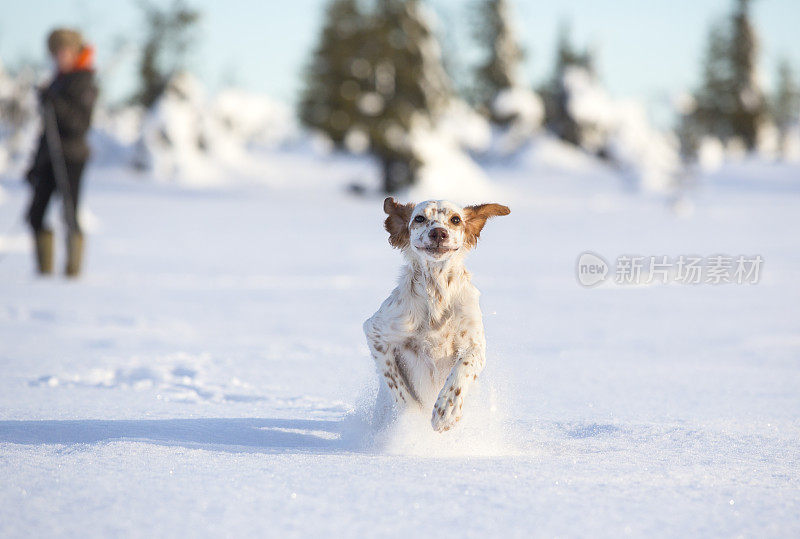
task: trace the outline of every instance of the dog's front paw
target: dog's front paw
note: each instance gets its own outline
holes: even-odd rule
[[[433,409],[431,421],[434,430],[441,432],[449,430],[461,419],[463,402],[462,389],[451,385],[451,386],[443,388],[438,397]]]

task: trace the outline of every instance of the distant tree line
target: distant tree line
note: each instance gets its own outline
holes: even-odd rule
[[[390,192],[413,183],[420,161],[407,139],[414,126],[434,123],[454,94],[454,88],[445,71],[439,48],[420,0],[331,0],[327,7],[319,40],[304,73],[304,90],[299,103],[299,117],[305,126],[325,134],[337,148],[370,152],[383,164],[384,188]],[[690,161],[702,137],[712,136],[724,142],[738,140],[750,151],[757,147],[760,128],[769,120],[783,134],[797,121],[798,95],[794,76],[787,62],[781,66],[776,95],[770,100],[761,87],[758,77],[758,40],[750,12],[751,0],[734,0],[734,11],[711,29],[699,87],[693,93],[693,107],[682,116],[678,131],[686,159]],[[513,120],[513,114],[501,113],[496,105],[499,94],[522,85],[519,70],[525,54],[514,33],[509,0],[475,0],[476,22],[472,32],[484,55],[475,69],[473,86],[469,93],[473,106],[500,128]],[[602,144],[589,144],[598,127],[577,116],[570,105],[573,90],[568,74],[577,70],[593,81],[597,78],[594,58],[589,50],[576,48],[571,42],[567,26],[561,26],[551,76],[537,90],[544,104],[544,127],[563,140],[605,156]]]
[[[713,137],[725,143],[738,143],[748,151],[756,150],[767,125],[777,128],[780,139],[784,138],[790,126],[798,121],[800,96],[790,64],[784,59],[779,66],[776,92],[771,97],[764,91],[759,75],[759,39],[752,21],[752,0],[735,0],[733,12],[714,24],[710,29],[702,68],[700,85],[692,94],[692,102],[681,118],[678,131],[681,140],[684,157],[689,160],[694,159],[702,137]]]
[[[448,75],[424,0],[329,0],[316,46],[303,72],[303,89],[298,102],[298,115],[303,125],[326,136],[337,149],[371,153],[381,164],[384,189],[389,192],[414,184],[423,161],[413,143],[414,132],[434,127],[458,92]],[[712,137],[726,144],[736,143],[750,151],[757,149],[766,125],[775,129],[781,142],[797,123],[800,112],[800,91],[789,61],[781,62],[773,95],[766,94],[759,79],[759,39],[752,21],[752,0],[733,0],[733,11],[710,28],[698,86],[691,94],[691,104],[681,112],[676,130],[684,159],[692,163],[704,138]],[[472,36],[482,52],[465,98],[498,129],[509,129],[523,112],[517,109],[521,89],[528,91],[543,105],[543,126],[560,139],[606,158],[601,127],[575,113],[574,101],[576,73],[596,84],[598,76],[592,51],[574,46],[567,24],[560,26],[551,75],[533,93],[520,72],[526,56],[514,30],[511,0],[474,0]],[[140,0],[145,31],[139,59],[139,86],[132,100],[148,109],[157,102],[175,73],[183,67],[201,13],[180,0],[164,6]]]

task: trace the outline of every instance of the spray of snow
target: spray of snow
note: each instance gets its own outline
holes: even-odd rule
[[[504,406],[498,395],[503,393],[490,380],[486,379],[471,388],[469,398],[465,399],[464,415],[455,428],[443,433],[435,432],[431,425],[431,411],[411,409],[398,412],[391,403],[391,397],[376,390],[372,387],[362,392],[354,410],[344,418],[342,437],[344,445],[352,450],[387,454],[432,457],[498,456],[522,454],[520,448],[515,441],[518,437],[509,429]]]

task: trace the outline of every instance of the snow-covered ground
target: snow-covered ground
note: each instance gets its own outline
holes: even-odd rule
[[[90,210],[87,273],[79,282],[35,278],[25,229],[0,237],[0,440],[0,536],[445,536],[727,536],[797,537],[800,532],[800,166],[747,163],[726,166],[706,178],[672,211],[663,197],[639,194],[586,158],[545,140],[512,163],[484,166],[495,200],[510,205],[511,215],[489,223],[468,265],[481,292],[488,344],[487,369],[462,427],[441,436],[431,431],[426,418],[409,418],[378,434],[363,421],[376,380],[360,326],[392,289],[401,259],[386,243],[380,197],[355,197],[342,188],[364,172],[363,162],[277,151],[263,161],[267,183],[191,190],[143,181],[117,167],[89,170],[85,201]],[[757,285],[578,286],[575,275],[575,258],[588,249],[612,260],[619,255],[761,255],[765,262]],[[27,193],[19,181],[3,181],[0,230],[9,230],[23,210]]]

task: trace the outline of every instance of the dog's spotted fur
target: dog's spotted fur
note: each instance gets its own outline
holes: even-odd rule
[[[497,204],[484,204],[462,208],[446,201],[428,201],[417,204],[400,204],[390,197],[384,201],[385,227],[389,234],[389,243],[403,252],[408,264],[404,266],[398,285],[373,316],[364,323],[364,330],[371,353],[382,379],[399,407],[414,406],[432,410],[432,427],[438,431],[449,430],[461,417],[463,401],[471,383],[477,379],[485,364],[485,343],[478,291],[472,284],[463,263],[467,251],[475,245],[488,218],[510,213],[508,207]]]

